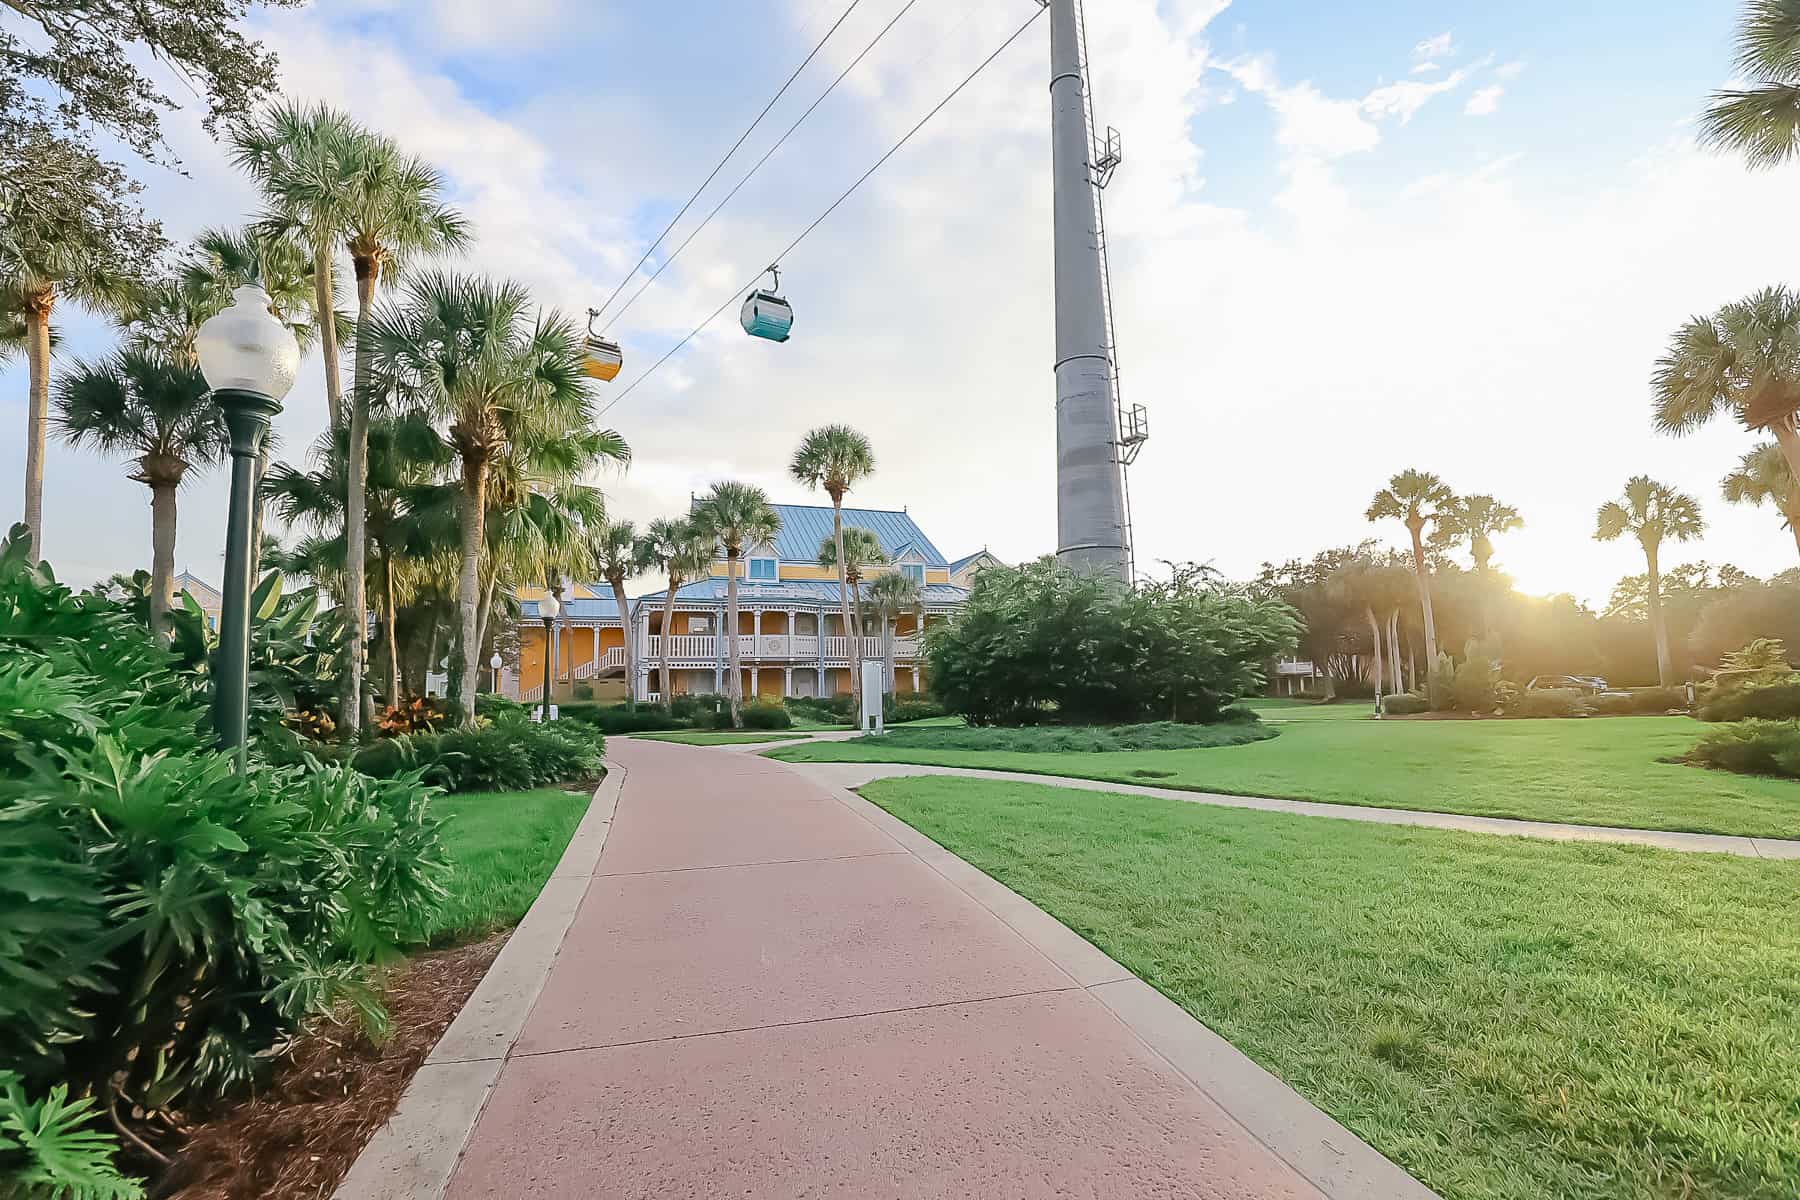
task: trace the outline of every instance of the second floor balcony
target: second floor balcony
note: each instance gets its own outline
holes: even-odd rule
[[[775,634],[743,634],[738,636],[738,654],[743,662],[815,663],[822,657],[826,663],[847,664],[853,659],[853,648],[858,639],[848,637]],[[670,662],[695,663],[712,663],[728,656],[729,646],[717,635],[676,635],[668,637]],[[648,635],[640,640],[641,656],[646,664],[661,661],[664,638],[659,635]],[[918,639],[911,637],[898,637],[893,640],[896,661],[910,661],[918,657]],[[883,654],[883,638],[864,637],[858,658],[880,658]]]

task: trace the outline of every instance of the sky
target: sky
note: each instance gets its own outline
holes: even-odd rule
[[[1125,159],[1105,193],[1123,399],[1147,407],[1152,437],[1129,476],[1140,563],[1207,561],[1229,576],[1372,536],[1399,546],[1404,529],[1368,525],[1362,511],[1390,474],[1412,466],[1517,506],[1527,527],[1498,541],[1497,563],[1525,589],[1603,603],[1616,578],[1643,568],[1635,544],[1592,542],[1595,509],[1645,472],[1701,498],[1709,532],[1664,560],[1707,559],[1766,575],[1793,566],[1794,542],[1773,512],[1726,505],[1717,483],[1755,439],[1728,421],[1678,440],[1651,429],[1648,376],[1669,335],[1688,317],[1790,276],[1800,257],[1800,168],[1759,173],[1694,146],[1694,116],[1731,75],[1732,0],[1325,3],[1321,0],[1111,0],[1087,6],[1096,121],[1121,131]],[[438,165],[477,236],[458,268],[514,277],[565,313],[600,305],[833,21],[850,14],[651,261],[655,267],[898,12],[899,21],[614,326],[627,358],[607,405],[722,303],[726,313],[604,413],[635,451],[630,469],[600,477],[615,513],[640,522],[684,511],[690,495],[725,477],[761,483],[776,501],[807,502],[784,465],[807,428],[845,420],[871,436],[879,466],[851,503],[908,510],[950,557],[985,547],[1012,562],[1055,549],[1048,24],[1039,20],[780,264],[797,323],[786,345],[746,338],[728,301],[1036,8],[1026,0],[754,0],[668,5],[622,0],[322,0],[300,10],[257,14],[251,30],[280,54],[285,91],[340,106]],[[149,497],[121,465],[52,443],[47,465],[45,553],[76,584],[149,562]],[[175,239],[255,215],[258,196],[185,109],[166,122],[186,174],[136,164],[148,205]],[[218,469],[183,490],[177,566],[216,579],[222,555],[226,474]],[[324,425],[322,367],[312,355],[278,422],[282,458],[298,459]],[[27,378],[21,362],[0,372],[0,478],[21,479]],[[57,313],[63,361],[107,352],[107,326],[66,304]]]

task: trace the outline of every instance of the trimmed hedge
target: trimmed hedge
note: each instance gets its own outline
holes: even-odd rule
[[[1628,715],[1659,714],[1686,708],[1686,697],[1684,688],[1664,687],[1638,689],[1626,694],[1604,694],[1589,701],[1594,712],[1606,715]]]
[[[1405,716],[1419,714],[1429,711],[1431,707],[1429,700],[1425,697],[1409,693],[1396,693],[1382,697],[1382,711],[1387,716]]]
[[[1521,694],[1516,705],[1508,712],[1509,716],[1528,718],[1571,718],[1588,716],[1592,711],[1591,701],[1579,690],[1571,688],[1530,691]]]
[[[679,730],[693,727],[693,720],[674,716],[655,705],[639,704],[635,710],[625,704],[604,705],[571,703],[559,706],[558,712],[561,718],[577,721],[594,728],[607,735]]]
[[[602,772],[604,737],[592,727],[577,721],[538,724],[517,716],[507,716],[481,727],[452,729],[436,734],[409,735],[378,741],[358,751],[350,761],[359,773],[382,780],[420,771],[425,782],[452,792],[519,791],[552,784],[596,778]]]
[[[1690,761],[1741,773],[1800,778],[1800,721],[1775,721],[1750,719],[1708,730],[1688,755]]]
[[[1711,722],[1728,722],[1748,719],[1785,720],[1800,718],[1800,680],[1758,686],[1717,689],[1699,708],[1698,715],[1701,720]]]

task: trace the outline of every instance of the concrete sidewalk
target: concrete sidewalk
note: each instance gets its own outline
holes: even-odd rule
[[[520,1036],[510,1049],[448,1185],[451,1197],[1011,1197],[1384,1198],[1431,1194],[1069,931],[877,809],[770,760],[666,743],[617,739],[610,748],[627,772],[597,870]]]

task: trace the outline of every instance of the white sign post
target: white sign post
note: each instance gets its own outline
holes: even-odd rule
[[[862,681],[862,710],[860,724],[864,734],[884,735],[885,731],[883,719],[883,705],[885,678],[884,661],[875,659],[865,659],[861,661]]]

